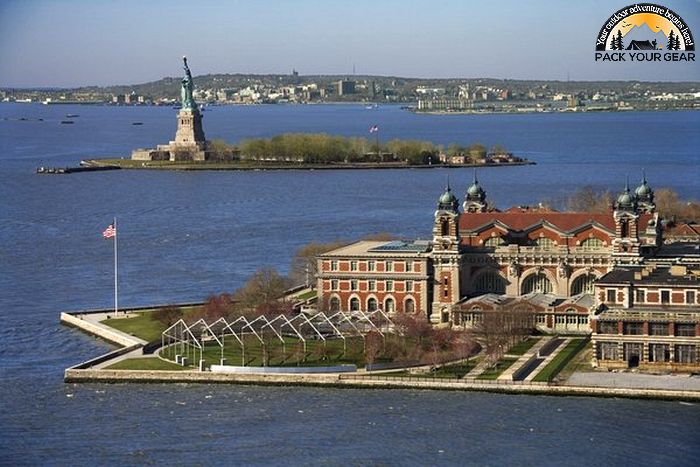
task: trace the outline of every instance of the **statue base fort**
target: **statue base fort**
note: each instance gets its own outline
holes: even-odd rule
[[[156,145],[156,148],[142,149],[137,149],[132,152],[131,160],[154,161],[204,161],[210,159],[209,145],[205,138],[202,126],[202,115],[196,107],[194,108],[184,108],[179,111],[178,116],[178,126],[174,141],[170,141],[169,144]]]

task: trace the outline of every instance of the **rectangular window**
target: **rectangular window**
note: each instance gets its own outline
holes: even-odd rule
[[[358,269],[358,262],[355,260],[354,260],[350,262],[350,270],[353,271],[357,271]]]
[[[405,266],[405,271],[408,272],[412,272],[413,268],[413,264],[412,261],[406,261]]]
[[[668,331],[669,327],[668,323],[649,323],[649,335],[664,336],[669,335]]]
[[[544,314],[537,314],[536,316],[536,320],[537,324],[546,324],[546,315]]]
[[[618,326],[617,322],[608,322],[604,321],[598,323],[598,333],[601,334],[618,334]]]
[[[357,291],[358,289],[358,281],[356,280],[351,280],[350,283],[352,292],[353,291]]]
[[[675,328],[675,336],[682,337],[694,337],[696,333],[695,332],[695,324],[676,323]]]
[[[368,290],[371,291],[376,291],[376,281],[374,280],[369,280],[368,283]]]
[[[337,271],[338,269],[338,262],[337,260],[333,260],[332,262],[331,260],[331,271]]]
[[[635,302],[641,304],[645,303],[646,299],[645,292],[647,292],[643,289],[637,289],[636,291],[635,298]]]
[[[370,272],[374,272],[375,270],[375,261],[371,260],[369,261],[368,262],[368,271]]]
[[[661,293],[661,303],[664,304],[668,304],[670,301],[670,291],[666,290],[662,290]]]
[[[565,324],[566,320],[566,316],[558,315],[556,315],[555,322],[557,324]]]
[[[676,345],[674,351],[675,349],[674,361],[678,363],[695,363],[697,360],[697,353],[695,345]]]
[[[667,344],[649,344],[649,353],[648,358],[650,362],[668,362],[670,359],[670,346]]]
[[[413,292],[413,281],[409,280],[405,282],[405,291],[408,292]]]
[[[686,304],[690,305],[695,304],[696,297],[695,295],[695,291],[686,291],[685,294],[685,300]]]
[[[643,335],[643,322],[627,322],[623,324],[623,335]]]
[[[597,358],[601,360],[618,360],[618,346],[616,342],[600,342],[597,346]]]
[[[393,281],[391,280],[387,280],[386,283],[386,291],[388,292],[392,292],[393,290]]]
[[[579,316],[578,319],[578,324],[581,325],[587,325],[589,324],[587,316]]]
[[[339,285],[338,280],[331,280],[331,290],[339,290]]]
[[[614,289],[608,289],[607,292],[607,302],[610,303],[615,303],[616,301],[616,290]]]
[[[387,260],[385,264],[386,264],[386,271],[389,272],[393,272],[393,261],[389,260]]]
[[[448,298],[449,293],[448,289],[444,288],[446,289],[443,289],[443,296],[444,298]]]

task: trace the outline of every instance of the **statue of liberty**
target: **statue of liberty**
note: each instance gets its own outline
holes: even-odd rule
[[[193,97],[193,90],[194,86],[192,76],[189,69],[187,64],[187,60],[186,56],[183,56],[184,68],[185,72],[185,76],[182,80],[181,93],[181,103],[183,109],[196,109],[197,107]]]

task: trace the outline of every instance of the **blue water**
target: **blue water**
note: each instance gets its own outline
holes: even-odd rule
[[[390,232],[410,238],[429,237],[434,206],[448,175],[459,196],[473,177],[469,169],[357,171],[200,172],[106,172],[57,176],[37,176],[34,167],[73,165],[86,157],[127,156],[131,149],[170,141],[175,131],[175,111],[169,108],[0,104],[0,418],[0,465],[292,464],[392,464],[694,465],[700,451],[700,408],[677,403],[604,399],[535,397],[451,392],[334,390],[194,385],[67,385],[62,382],[63,368],[110,349],[107,344],[57,324],[60,311],[110,306],[112,299],[112,244],[101,239],[101,232],[116,214],[120,229],[120,302],[124,306],[205,299],[208,294],[236,289],[258,266],[271,264],[286,273],[294,250],[307,242],[357,238],[370,233]],[[419,116],[388,105],[372,111],[351,105],[218,107],[204,113],[206,136],[230,141],[300,131],[366,136],[370,124],[379,124],[382,138],[416,138],[442,143],[497,143],[538,162],[537,166],[482,169],[478,175],[491,200],[500,207],[563,199],[583,184],[618,191],[629,174],[635,183],[644,167],[652,187],[671,187],[686,198],[700,198],[700,112],[459,116]],[[78,114],[74,125],[59,125],[67,113]]]

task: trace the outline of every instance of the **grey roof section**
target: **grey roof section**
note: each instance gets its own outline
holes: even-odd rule
[[[596,281],[596,284],[634,284],[647,285],[670,286],[700,286],[700,277],[692,274],[678,275],[671,274],[671,269],[667,267],[658,267],[650,271],[647,275],[640,278],[635,278],[635,273],[641,273],[644,269],[643,267],[633,268],[625,268],[617,267]]]
[[[401,252],[427,252],[430,248],[430,242],[426,240],[405,241],[399,240],[397,241],[393,241],[371,248],[367,251],[378,251],[384,252],[388,251]]]
[[[591,308],[595,305],[595,300],[592,294],[584,293],[569,297],[562,297],[551,294],[537,293],[533,292],[519,297],[489,293],[473,297],[460,300],[459,304],[477,303],[488,303],[495,306],[502,306],[517,301],[526,301],[534,305],[546,308],[556,307],[570,305],[575,305],[587,308]]]
[[[700,258],[700,244],[691,242],[675,242],[673,243],[665,244],[661,246],[655,255],[656,258],[662,258],[683,259],[684,257],[697,259]]]

